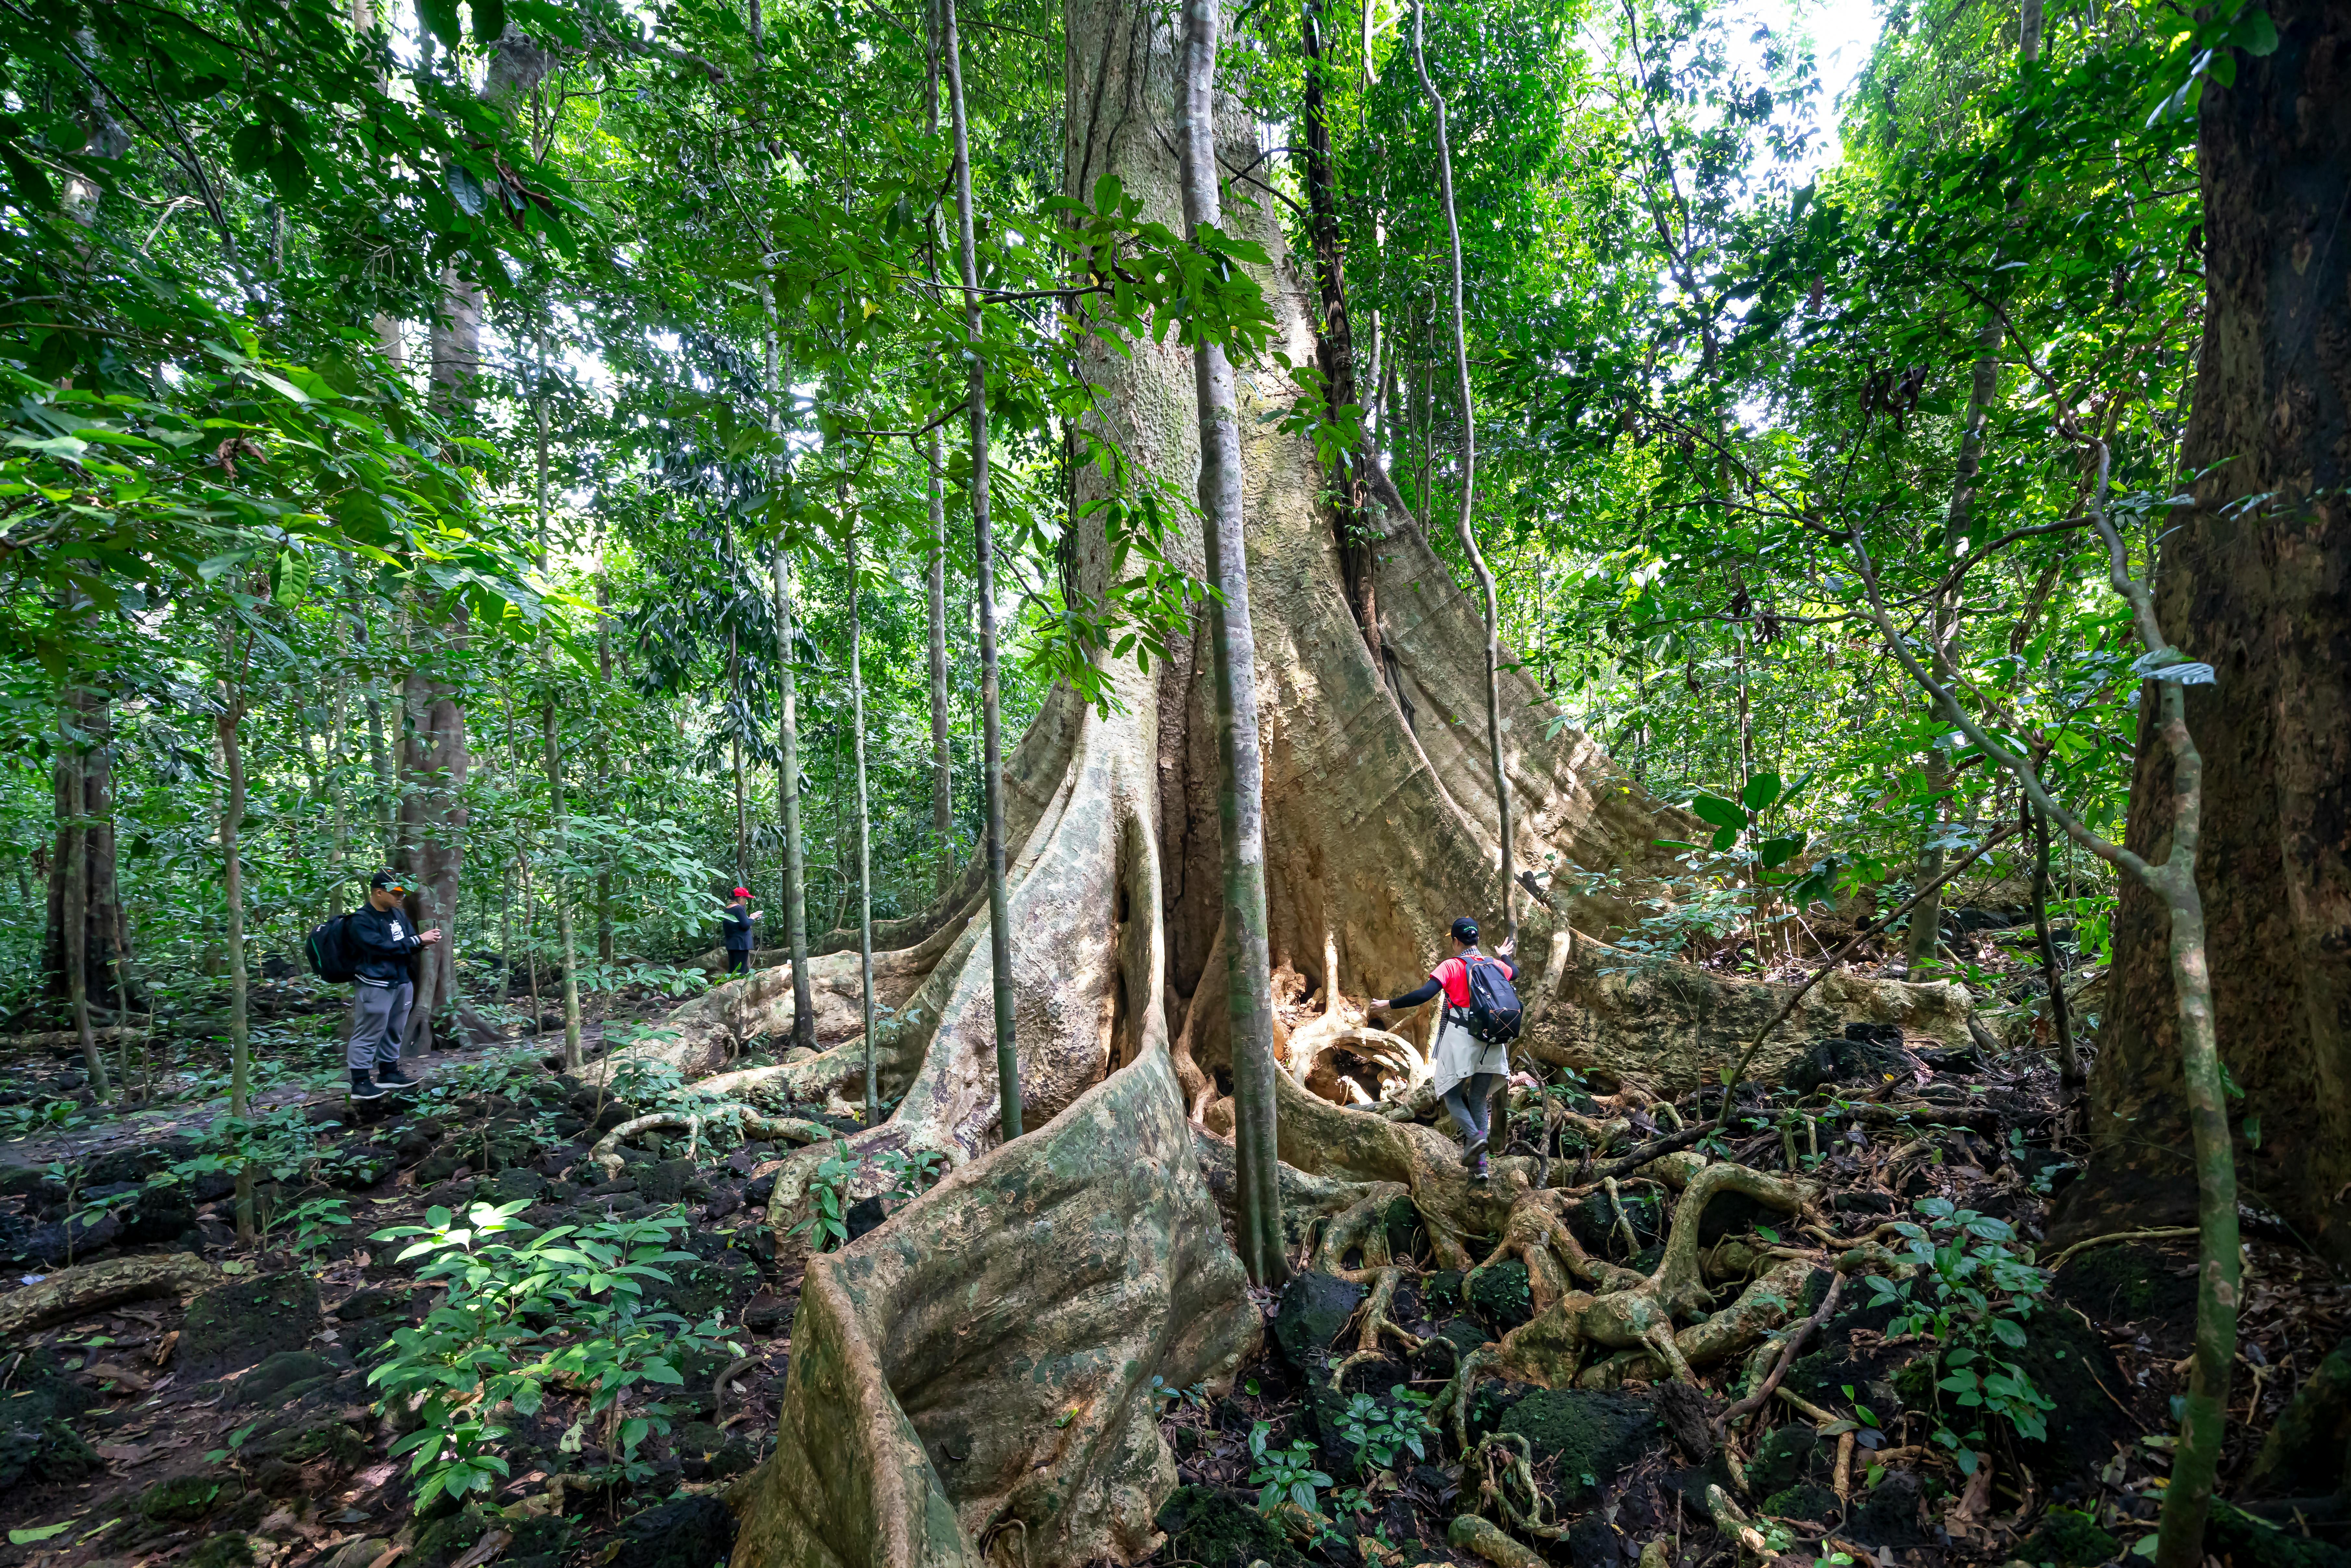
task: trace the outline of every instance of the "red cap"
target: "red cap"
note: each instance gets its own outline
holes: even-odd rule
[[[750,897],[749,891],[746,888],[738,886],[733,890],[732,897],[742,899]]]

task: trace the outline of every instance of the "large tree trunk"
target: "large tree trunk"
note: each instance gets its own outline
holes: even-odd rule
[[[95,688],[76,685],[63,694],[64,718],[81,738],[61,742],[53,765],[57,831],[48,868],[47,920],[43,953],[43,994],[62,1002],[71,996],[69,950],[79,947],[85,991],[110,996],[117,988],[116,967],[127,957],[117,950],[117,934],[126,928],[121,918],[111,800],[112,707],[108,695]],[[79,936],[68,934],[68,882],[78,871],[82,891]]]
[[[2271,56],[2239,57],[2234,86],[2207,80],[2199,126],[2208,277],[2204,343],[2181,469],[2206,476],[2166,537],[2156,587],[2159,619],[2178,646],[2216,667],[2215,685],[2187,687],[2186,720],[2205,759],[2199,866],[2220,1051],[2242,1090],[2236,1155],[2241,1182],[2330,1259],[2351,1262],[2351,252],[2333,235],[2351,183],[2351,11],[2316,0],[2291,0],[2269,8],[2282,41]],[[2070,1193],[2053,1240],[2139,1223],[2194,1223],[2196,1195],[2162,901],[2126,881],[2116,920],[2113,1002],[2091,1078],[2092,1171]],[[2170,826],[2169,758],[2154,732],[2152,702],[2144,704],[2126,841],[2140,855],[2160,858]]]
[[[1231,1374],[1260,1323],[1217,1216],[1233,1151],[1186,1116],[1213,1099],[1231,1047],[1221,947],[1217,736],[1205,616],[1176,657],[1149,671],[1112,664],[1107,713],[1057,688],[1004,768],[1008,895],[1025,1138],[1000,1140],[985,870],[976,863],[932,912],[877,926],[876,980],[893,1011],[878,1035],[885,1089],[903,1092],[893,1119],[846,1140],[860,1154],[930,1149],[956,1169],[939,1187],[845,1250],[810,1259],[776,1455],[741,1488],[736,1566],[980,1563],[990,1542],[1035,1568],[1141,1556],[1176,1475],[1151,1422],[1154,1380],[1176,1387]],[[1300,1086],[1322,1042],[1368,1039],[1361,999],[1427,972],[1454,915],[1497,916],[1496,783],[1485,749],[1484,624],[1387,486],[1372,474],[1380,643],[1394,662],[1392,685],[1361,632],[1311,447],[1271,418],[1296,392],[1271,360],[1236,369],[1249,587],[1260,717],[1270,956],[1324,991],[1322,1015],[1290,1034],[1279,1090],[1281,1160],[1345,1179],[1409,1183],[1437,1204],[1476,1205],[1450,1146],[1429,1131],[1339,1108]],[[1102,0],[1068,0],[1067,190],[1114,172],[1154,221],[1179,226],[1177,41],[1165,12]],[[1524,674],[1503,672],[1502,713],[1519,864],[1652,870],[1658,809],[1584,737],[1547,727],[1557,714]],[[1564,879],[1529,910],[1529,952],[1547,954],[1530,1050],[1624,1076],[1651,1072],[1649,1040],[1597,1027],[1572,1001],[1635,986],[1599,973],[1604,947],[1571,966],[1570,920],[1590,932],[1622,925],[1638,905],[1581,899]],[[1192,488],[1201,464],[1190,350],[1153,341],[1081,350],[1108,437],[1170,487]],[[818,1058],[709,1080],[712,1093],[834,1092],[862,1078],[853,955],[814,958],[832,1028]],[[786,1016],[792,976],[773,967],[718,988],[674,1015],[663,1053],[691,1071],[716,1069],[730,1026],[758,1031]],[[1669,966],[1681,988],[1648,985],[1652,1013],[1700,1040],[1682,1072],[1743,1041],[1773,995]],[[1307,292],[1280,260],[1262,282],[1292,364],[1316,351]],[[794,1220],[823,1150],[792,1155],[778,1172],[769,1216]],[[1245,110],[1219,96],[1217,152],[1229,172],[1257,158]],[[1080,591],[1102,592],[1111,555],[1099,530],[1075,540]],[[1233,230],[1282,255],[1271,205],[1233,203]],[[1855,986],[1836,992],[1866,1014],[1930,988]],[[1187,525],[1168,549],[1195,576],[1206,570],[1202,538]],[[1097,498],[1089,464],[1074,500]]]

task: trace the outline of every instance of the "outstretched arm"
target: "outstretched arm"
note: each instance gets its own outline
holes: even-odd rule
[[[1392,1010],[1410,1009],[1419,1006],[1433,998],[1441,988],[1433,976],[1414,991],[1380,1001],[1374,1000],[1372,1006]]]

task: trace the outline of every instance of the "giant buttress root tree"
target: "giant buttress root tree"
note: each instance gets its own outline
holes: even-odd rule
[[[1175,1472],[1154,1427],[1154,1379],[1178,1386],[1231,1373],[1257,1339],[1259,1322],[1211,1194],[1229,1191],[1231,1147],[1186,1118],[1216,1095],[1211,1072],[1226,1057],[1216,735],[1205,620],[1171,661],[1108,668],[1109,713],[1056,690],[1007,764],[1004,794],[1024,1138],[1000,1143],[986,888],[977,864],[930,912],[875,927],[884,1093],[902,1096],[892,1118],[847,1140],[854,1151],[934,1150],[956,1168],[935,1190],[843,1251],[810,1260],[776,1455],[739,1488],[737,1565],[976,1563],[995,1541],[1035,1568],[1142,1553]],[[1322,989],[1324,1016],[1290,1035],[1280,1092],[1280,1156],[1323,1211],[1359,1213],[1401,1191],[1432,1213],[1432,1234],[1502,1230],[1526,1197],[1525,1161],[1502,1161],[1492,1194],[1473,1194],[1436,1132],[1338,1107],[1302,1088],[1302,1051],[1343,1034],[1374,1052],[1411,1047],[1363,1027],[1360,1001],[1424,971],[1453,915],[1495,916],[1498,804],[1485,747],[1482,621],[1400,506],[1374,507],[1381,661],[1355,620],[1311,445],[1271,418],[1296,392],[1274,363],[1238,369],[1244,510],[1262,731],[1269,938],[1273,961]],[[1595,932],[1622,923],[1623,907],[1579,899],[1562,878],[1524,925],[1551,1009],[1531,1047],[1625,1075],[1652,1070],[1647,1041],[1599,1028],[1590,1010],[1622,1006],[1686,1048],[1658,1071],[1685,1082],[1785,996],[1668,967],[1665,979],[1610,974],[1604,947],[1572,954],[1568,922]],[[1171,228],[1182,221],[1174,144],[1179,41],[1164,12],[1115,0],[1068,0],[1068,183],[1078,193],[1109,172]],[[1554,711],[1522,674],[1504,674],[1518,864],[1648,868],[1656,806],[1583,737],[1546,737]],[[1189,491],[1199,467],[1191,354],[1172,341],[1083,350],[1104,436],[1173,490]],[[679,1009],[661,1052],[692,1073],[718,1070],[740,1031],[768,1032],[788,1019],[791,977],[770,967]],[[841,987],[852,956],[818,957],[820,1056],[707,1080],[722,1094],[836,1092],[862,1069]],[[1964,1039],[1964,1011],[1947,987],[1822,988],[1823,1003]],[[1230,173],[1256,157],[1245,113],[1218,100],[1228,229],[1281,256],[1279,224]],[[1307,291],[1280,259],[1262,282],[1292,363],[1314,353]],[[1628,1343],[1596,1313],[1560,1331],[1627,1357],[1661,1346],[1672,1315],[1660,1297]],[[827,1145],[791,1155],[778,1171],[770,1216],[794,1219]],[[1077,582],[1099,594],[1110,556],[1100,530],[1078,536]],[[1206,564],[1196,528],[1171,542],[1171,555],[1196,576]],[[1529,1217],[1521,1250],[1551,1246]]]

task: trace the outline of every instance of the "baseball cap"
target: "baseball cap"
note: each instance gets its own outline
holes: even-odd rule
[[[404,894],[414,890],[413,883],[406,876],[389,869],[382,869],[374,873],[371,880],[371,887],[379,890],[389,891]]]
[[[1477,942],[1479,933],[1477,922],[1470,916],[1458,917],[1451,925],[1451,934],[1455,940],[1466,944],[1473,944]]]
[[[750,895],[748,888],[738,886],[732,890],[732,896],[738,899],[748,898]]]

